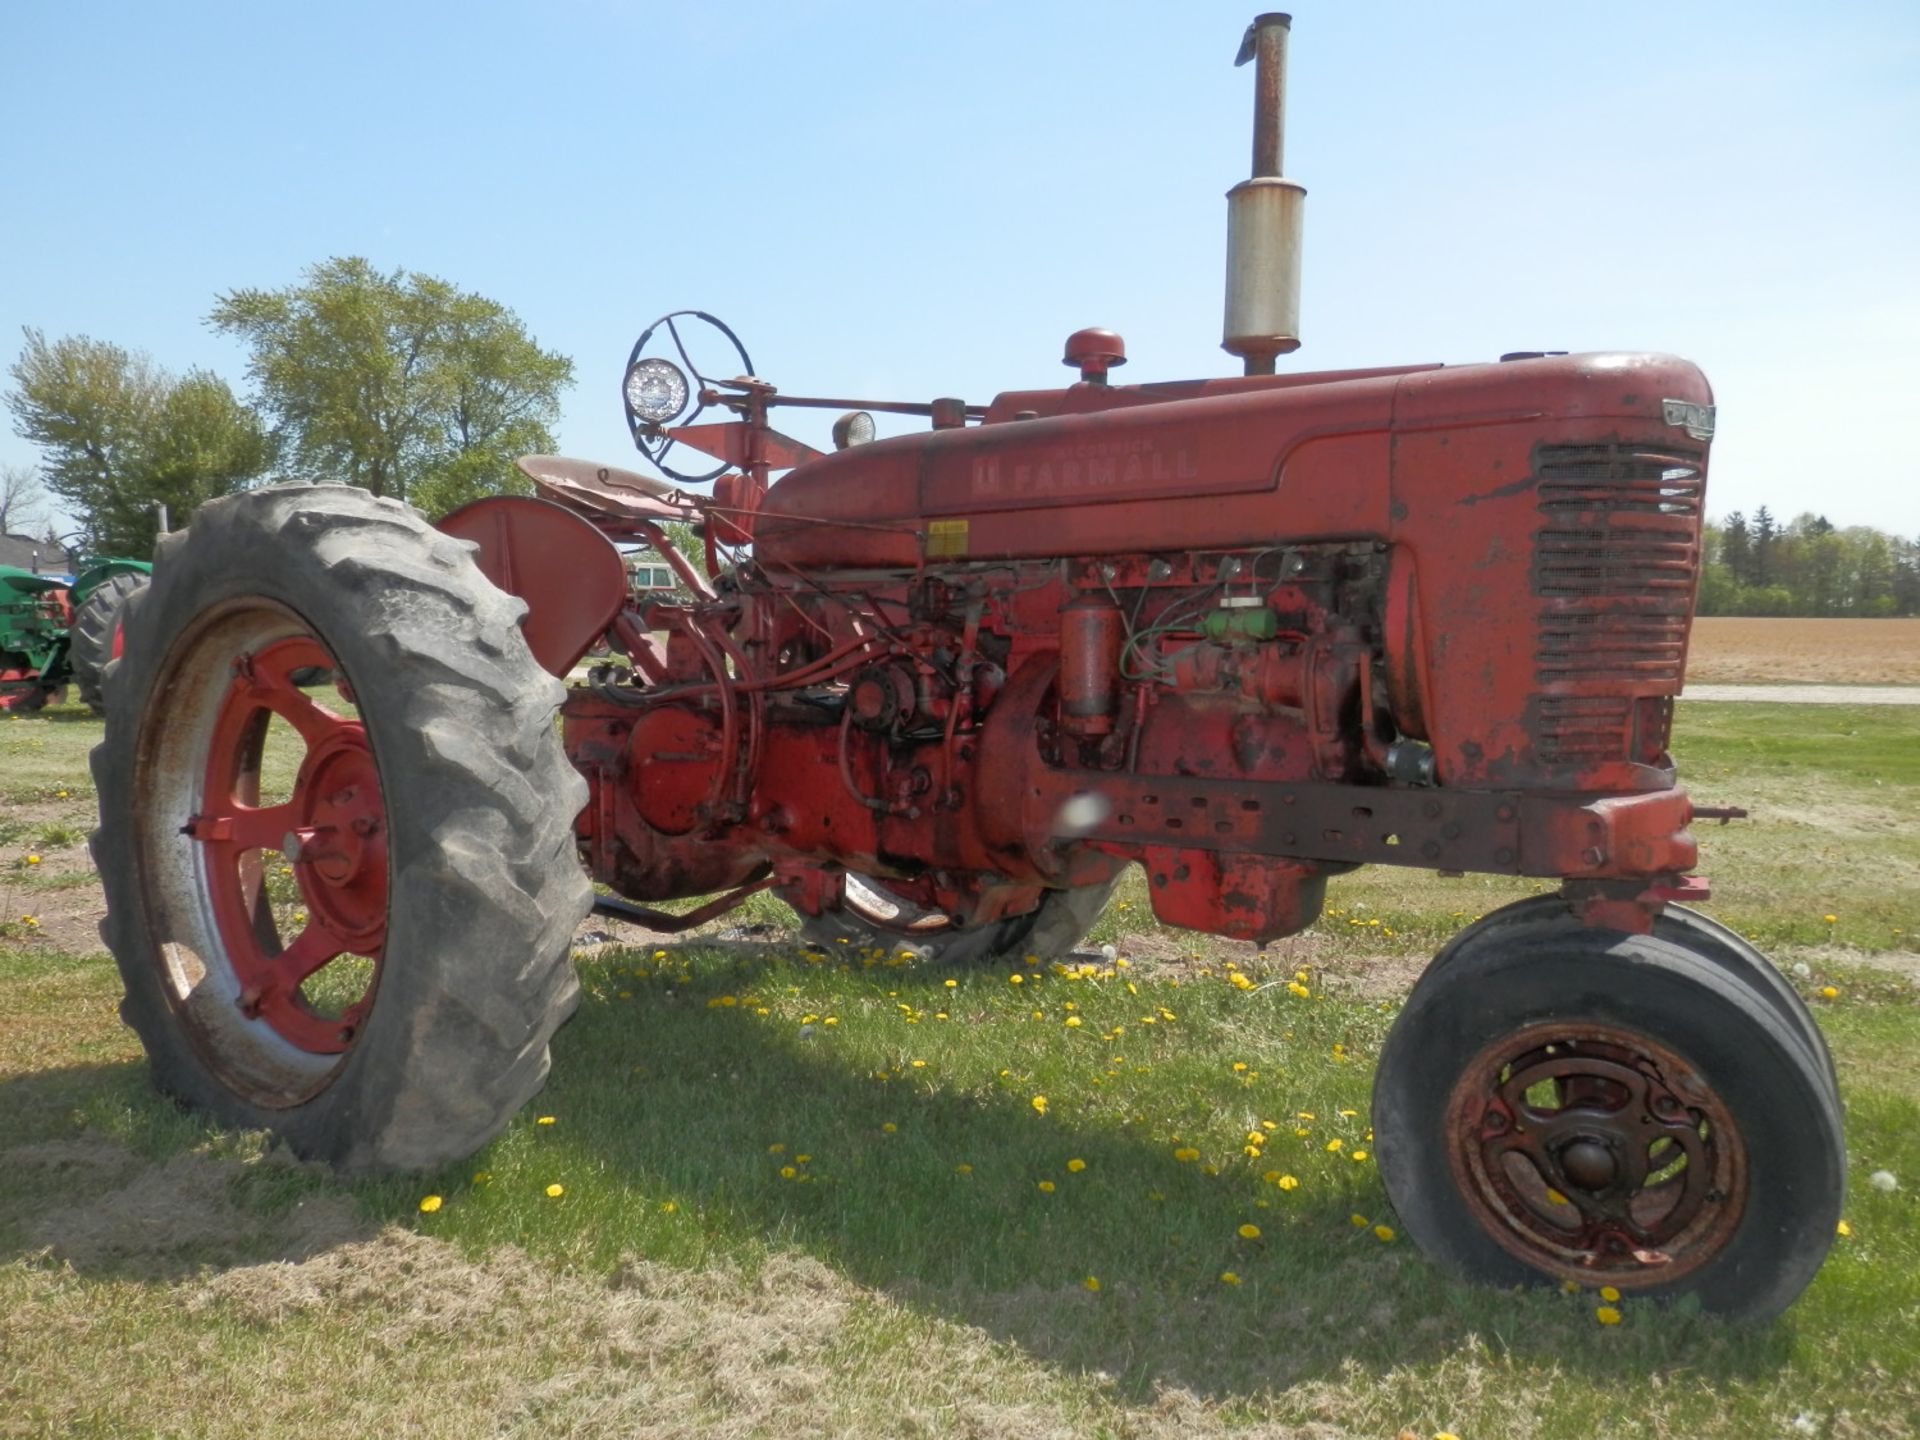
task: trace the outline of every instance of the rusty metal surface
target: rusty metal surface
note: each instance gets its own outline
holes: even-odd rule
[[[1725,1103],[1686,1058],[1650,1035],[1590,1022],[1563,1020],[1536,1024],[1500,1038],[1465,1065],[1449,1099],[1446,1118],[1451,1179],[1482,1229],[1503,1248],[1536,1270],[1586,1286],[1607,1283],[1626,1289],[1668,1285],[1719,1256],[1738,1230],[1747,1197],[1745,1141]]]

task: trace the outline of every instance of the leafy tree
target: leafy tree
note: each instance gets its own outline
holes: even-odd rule
[[[156,504],[167,504],[173,524],[184,524],[199,503],[245,486],[265,472],[274,457],[271,442],[258,420],[218,377],[196,370],[176,378],[139,353],[81,335],[49,342],[39,330],[27,329],[25,349],[10,371],[16,384],[7,396],[17,433],[41,447],[46,486],[78,517],[88,549],[97,554],[149,554],[157,528]]]
[[[1736,584],[1743,585],[1752,583],[1752,542],[1746,518],[1742,512],[1737,511],[1730,514],[1726,519],[1721,540],[1720,558]]]
[[[1746,582],[1753,587],[1764,588],[1772,584],[1775,566],[1775,549],[1779,533],[1777,524],[1764,504],[1756,512],[1753,521],[1750,574]]]
[[[251,347],[249,373],[296,469],[313,478],[343,480],[439,513],[483,494],[526,491],[527,485],[510,464],[517,454],[551,449],[560,394],[573,378],[571,361],[539,347],[516,316],[498,303],[418,272],[379,272],[363,258],[334,258],[309,268],[301,283],[278,290],[238,290],[221,297],[208,323]]]

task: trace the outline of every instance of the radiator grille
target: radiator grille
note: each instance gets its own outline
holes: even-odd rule
[[[1661,444],[1614,444],[1542,447],[1536,457],[1537,505],[1544,522],[1535,537],[1534,592],[1543,602],[1535,667],[1542,683],[1622,680],[1679,686],[1692,601],[1699,565],[1699,526],[1704,480],[1700,451]]]
[[[1550,763],[1573,763],[1586,760],[1619,758],[1634,702],[1624,697],[1547,697],[1539,699],[1535,716],[1535,738],[1541,758]]]
[[[1663,441],[1541,446],[1535,457],[1536,501],[1542,524],[1534,536],[1533,590],[1540,603],[1534,670],[1541,692],[1532,714],[1541,757],[1551,763],[1613,758],[1645,759],[1664,750],[1670,698],[1682,681],[1692,603],[1700,564],[1699,535],[1704,485],[1704,451]]]

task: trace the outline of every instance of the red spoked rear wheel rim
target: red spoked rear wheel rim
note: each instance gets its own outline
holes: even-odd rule
[[[378,771],[362,722],[323,705],[292,682],[295,671],[335,668],[333,659],[311,635],[284,637],[233,658],[231,679],[213,717],[199,807],[184,831],[201,848],[206,897],[236,989],[234,1002],[245,1018],[261,1022],[287,1043],[311,1056],[336,1055],[350,1047],[372,1004],[385,944],[388,904],[387,819]],[[260,804],[263,740],[275,717],[285,722],[305,746],[288,800]],[[333,1015],[314,1005],[305,991],[309,981],[349,955],[373,962],[359,997]],[[265,901],[265,868],[278,863],[292,869],[302,906],[287,934]]]

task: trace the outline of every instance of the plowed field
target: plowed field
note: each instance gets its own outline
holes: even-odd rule
[[[1714,617],[1695,621],[1686,680],[1692,683],[1920,684],[1920,618],[1873,620]]]

